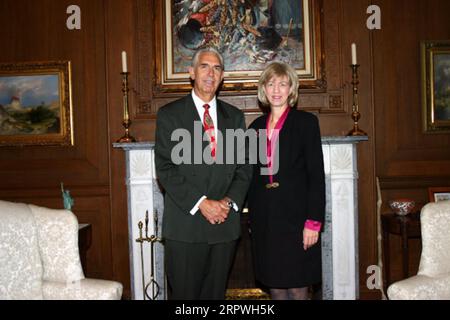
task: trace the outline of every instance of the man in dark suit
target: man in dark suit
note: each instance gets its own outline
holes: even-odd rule
[[[157,115],[155,158],[157,176],[166,192],[162,234],[165,241],[165,259],[170,299],[224,299],[228,275],[235,251],[236,242],[240,235],[240,220],[239,213],[246,195],[252,172],[251,166],[234,161],[223,163],[228,150],[223,147],[228,144],[225,129],[246,129],[243,113],[236,108],[216,98],[216,92],[224,77],[223,58],[216,50],[208,48],[199,50],[194,56],[189,71],[193,86],[192,93],[161,108]],[[190,139],[187,149],[182,151],[181,157],[188,160],[181,163],[174,160],[174,151],[177,141],[172,141],[172,134],[177,129],[189,133]],[[242,146],[233,146],[233,155],[242,153]],[[195,127],[201,127],[203,136],[195,137]],[[198,144],[202,145],[201,154],[195,149]]]

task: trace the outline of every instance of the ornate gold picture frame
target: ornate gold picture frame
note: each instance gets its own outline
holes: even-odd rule
[[[73,131],[71,85],[71,65],[69,61],[51,61],[46,62],[0,63],[0,146],[50,145],[73,146]]]
[[[427,41],[421,43],[421,59],[422,99],[423,129],[424,133],[446,133],[450,132],[450,41]]]
[[[299,76],[301,89],[324,90],[326,85],[323,69],[321,26],[321,0],[262,1],[254,5],[247,1],[224,1],[214,0],[207,2],[183,0],[154,1],[155,24],[163,27],[155,29],[154,39],[156,40],[154,93],[182,92],[191,90],[188,69],[193,53],[200,48],[210,46],[214,47],[224,55],[225,65],[225,80],[221,90],[230,93],[256,89],[259,76],[266,65],[273,61],[282,61],[290,64],[295,68]]]

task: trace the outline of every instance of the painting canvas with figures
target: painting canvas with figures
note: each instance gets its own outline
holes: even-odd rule
[[[267,63],[273,61],[282,61],[288,63],[298,70],[305,69],[305,37],[304,28],[305,24],[304,5],[309,1],[289,0],[191,0],[173,0],[169,9],[173,12],[170,31],[171,29],[173,74],[185,73],[190,64],[190,60],[193,54],[197,49],[210,46],[216,48],[224,55],[225,69],[231,72],[243,72],[250,75],[254,71],[262,70]]]

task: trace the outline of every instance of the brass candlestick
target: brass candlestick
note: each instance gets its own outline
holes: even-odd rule
[[[131,125],[131,121],[129,116],[128,95],[129,90],[128,85],[128,78],[129,72],[121,72],[122,78],[122,86],[123,100],[124,114],[124,118],[122,123],[125,129],[125,134],[119,139],[116,141],[121,143],[128,142],[136,142],[136,139],[132,136],[130,136],[129,129]]]
[[[352,77],[353,93],[352,116],[352,118],[354,122],[353,129],[346,135],[351,136],[365,136],[368,134],[359,128],[358,122],[361,116],[359,111],[358,98],[358,86],[359,82],[358,75],[358,70],[359,64],[353,64],[351,65],[352,71]]]

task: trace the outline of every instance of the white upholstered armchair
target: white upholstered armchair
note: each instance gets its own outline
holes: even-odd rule
[[[27,300],[32,299],[67,300],[120,299],[122,294],[122,285],[115,281],[92,279],[85,278],[81,265],[78,247],[78,222],[76,216],[70,211],[45,208],[21,203],[6,202],[0,200],[0,300],[11,299]]]
[[[421,215],[422,247],[422,252],[420,261],[419,270],[417,275],[392,284],[387,291],[389,299],[398,300],[426,300],[430,299],[437,300],[446,300],[450,299],[450,201],[439,201],[441,202],[429,203],[422,208]]]

